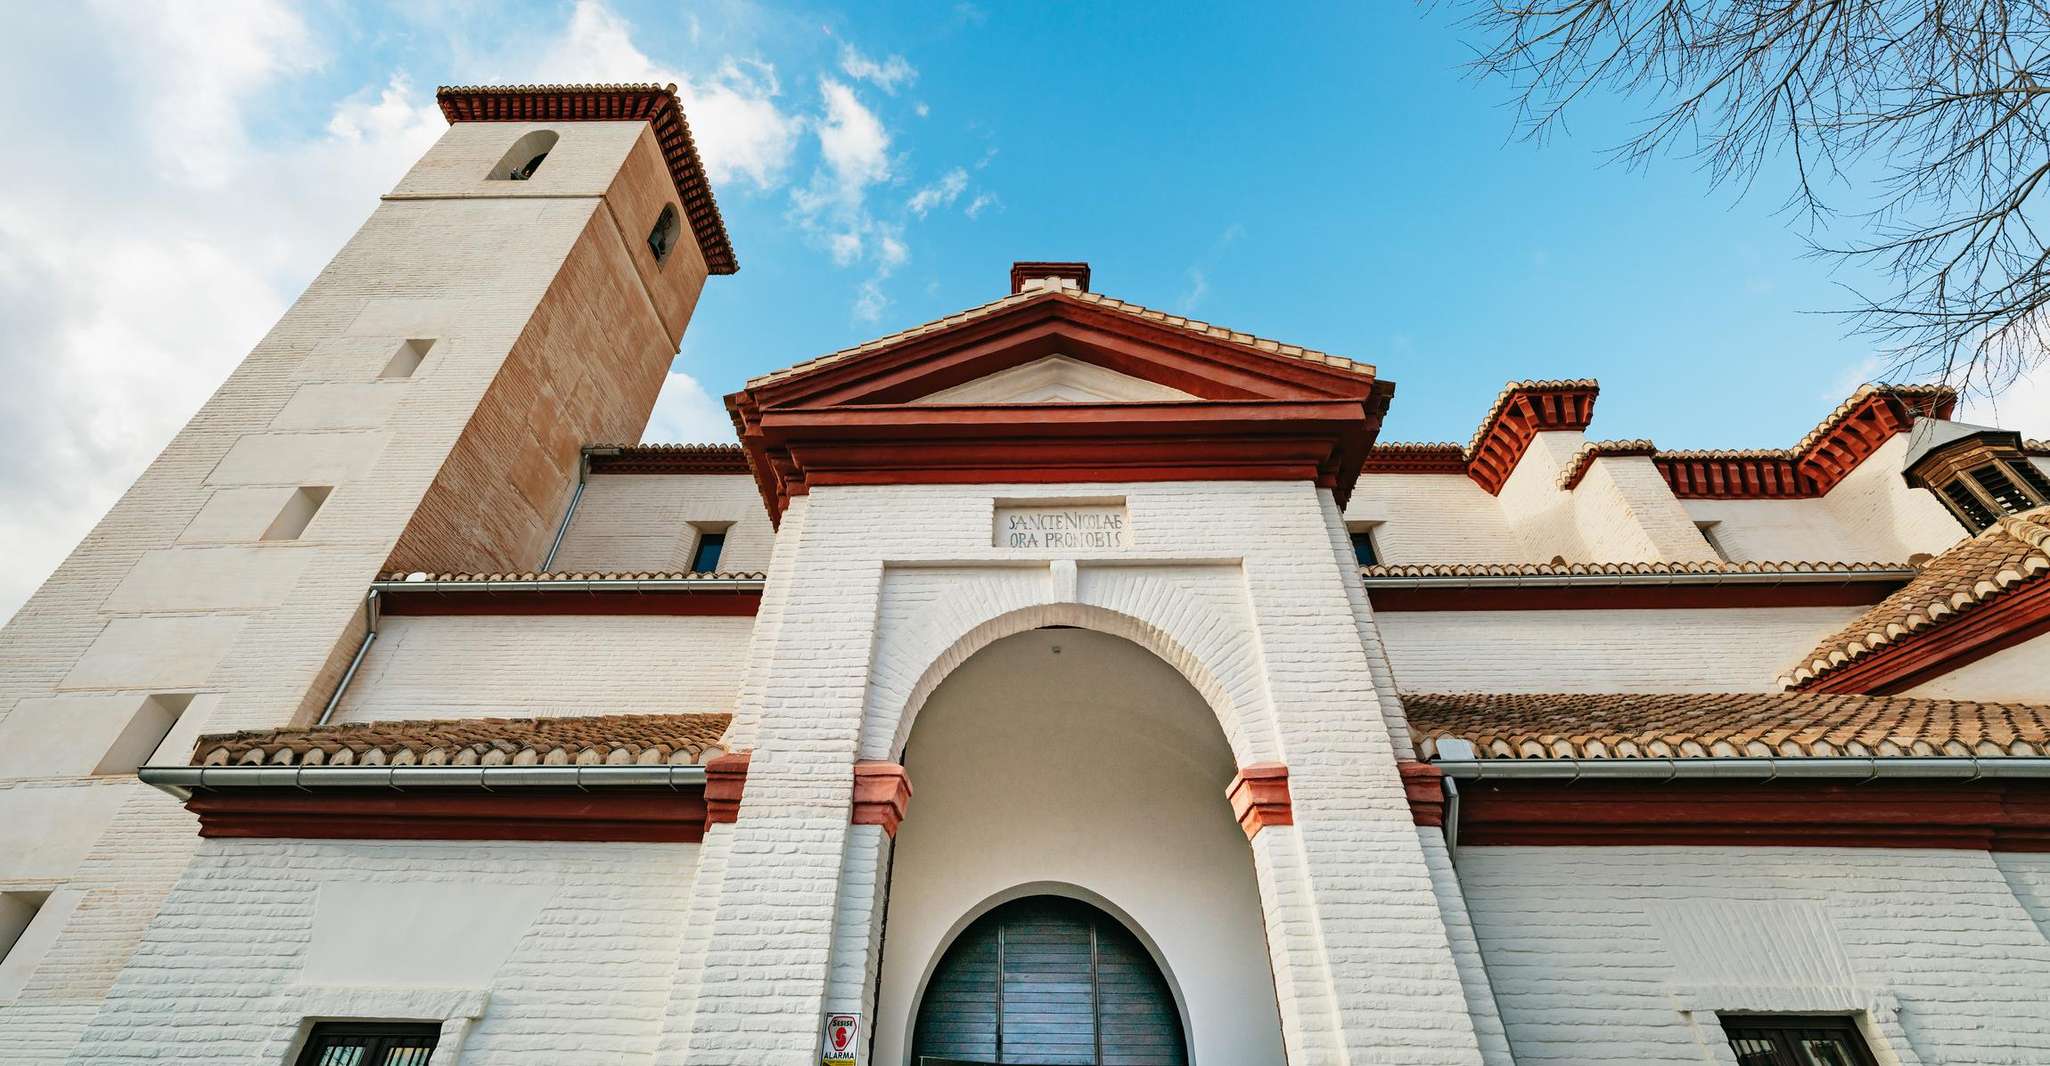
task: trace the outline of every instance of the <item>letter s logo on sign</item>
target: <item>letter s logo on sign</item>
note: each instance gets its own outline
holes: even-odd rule
[[[858,1015],[847,1013],[827,1015],[825,1033],[826,1052],[822,1066],[856,1066],[855,1048],[859,1026]]]

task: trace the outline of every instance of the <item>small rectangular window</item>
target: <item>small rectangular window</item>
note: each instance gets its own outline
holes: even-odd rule
[[[1379,565],[1379,555],[1375,541],[1372,526],[1354,526],[1348,532],[1357,565],[1364,567]]]
[[[416,372],[436,342],[432,339],[409,339],[399,345],[379,375],[380,379],[401,379],[410,377]]]
[[[260,539],[267,541],[294,540],[301,536],[332,491],[331,486],[303,486],[293,492]]]
[[[134,774],[142,766],[147,765],[193,699],[192,694],[155,694],[144,699],[125,727],[93,770],[96,775]]]
[[[1715,531],[1719,525],[1719,521],[1696,522],[1697,528],[1703,538],[1719,559],[1730,562],[1731,557],[1720,541]]]
[[[425,1066],[431,1059],[439,1037],[439,1024],[365,1023],[323,1022],[315,1024],[297,1061],[297,1066]]]
[[[1836,1016],[1755,1015],[1723,1015],[1719,1018],[1740,1066],[1877,1066],[1852,1018]]]
[[[722,531],[701,531],[691,560],[690,571],[697,573],[710,573],[718,571],[726,534]]]

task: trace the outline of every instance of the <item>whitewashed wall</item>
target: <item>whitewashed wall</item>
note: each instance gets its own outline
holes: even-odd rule
[[[388,616],[335,718],[339,722],[406,719],[647,713],[727,713],[733,709],[753,627],[751,617],[689,616]]]
[[[1906,691],[1905,695],[1968,700],[1994,700],[2041,703],[2050,693],[2050,635],[2040,636],[1994,653]]]
[[[1772,608],[1598,611],[1582,610],[1439,612],[1381,612],[1375,616],[1400,689],[1419,692],[1777,692],[1775,680],[1793,661],[1861,613],[1858,607]]]
[[[1882,1063],[2016,1065],[2050,1063],[2050,943],[2040,900],[2050,877],[2050,857],[1947,850],[1817,848],[1486,848],[1461,849],[1457,867],[1509,1040],[1521,1065],[1614,1063],[1635,1066],[1734,1064],[1714,1012],[1863,1013]]]
[[[557,571],[615,572],[688,571],[700,527],[726,527],[727,537],[719,567],[723,571],[759,571],[767,569],[774,532],[755,481],[746,475],[591,475],[553,567]]]
[[[205,841],[69,1061],[76,1063],[163,1063],[265,1066],[287,1063],[310,1018],[347,1017],[445,1021],[435,1066],[449,1066],[459,1036],[462,1066],[612,1064],[649,1061],[667,996],[698,851],[696,845],[608,843]]]
[[[894,854],[874,1063],[904,1066],[909,1057],[916,1000],[946,944],[974,917],[1008,898],[1045,891],[1109,905],[1156,953],[1177,990],[1197,1066],[1280,1066],[1283,1053],[1252,853],[1224,795],[1235,764],[1208,705],[1173,668],[1130,642],[1085,630],[1041,630],[1010,636],[976,654],[938,689],[915,726],[906,762],[915,793]]]

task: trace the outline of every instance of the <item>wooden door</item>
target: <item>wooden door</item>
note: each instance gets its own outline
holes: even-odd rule
[[[955,941],[937,967],[920,1004],[914,1035],[913,1061],[921,1066],[969,1066],[973,1064],[1014,1064],[1018,1066],[1185,1066],[1186,1056],[1181,1021],[1166,982],[1143,945],[1121,923],[1093,906],[1065,897],[1037,896],[1006,903],[980,918]]]

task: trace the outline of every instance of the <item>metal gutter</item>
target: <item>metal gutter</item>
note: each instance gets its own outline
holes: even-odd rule
[[[615,592],[762,591],[765,578],[622,578],[587,578],[434,580],[381,580],[370,583],[374,592],[397,594],[429,592],[443,594],[525,592]]]
[[[1415,576],[1361,575],[1366,588],[1505,588],[1714,586],[1733,585],[1768,586],[1791,584],[1906,583],[1921,572],[1911,567],[1866,570],[1639,574],[1483,574]]]
[[[1879,779],[1968,780],[1999,778],[2050,778],[2050,757],[1992,756],[1900,756],[1862,757],[1814,756],[1806,757],[1768,757],[1467,759],[1430,762],[1448,778],[1463,781],[1546,779],[1572,781],[1629,780],[1721,780],[1754,781],[1838,779],[1859,781]]]
[[[379,618],[379,592],[374,586],[365,596],[366,632],[360,645],[315,724],[319,726],[328,725],[376,638]]]
[[[619,447],[585,447],[580,452],[575,486],[564,515],[541,565],[542,572],[550,570],[573,520],[586,487],[590,471],[590,458],[595,454],[611,456],[620,454]]]
[[[583,790],[613,788],[703,787],[707,772],[703,765],[460,766],[144,766],[138,772],[139,780],[184,801],[196,790],[243,788],[285,788],[307,791],[335,788],[393,790],[465,788],[487,791],[530,788],[571,788]]]

